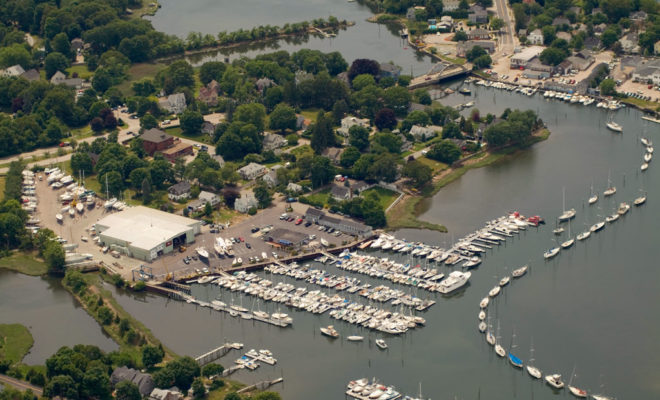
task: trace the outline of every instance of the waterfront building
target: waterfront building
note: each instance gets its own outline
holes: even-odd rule
[[[513,55],[510,59],[510,68],[520,69],[524,69],[530,61],[539,55],[545,49],[541,46],[531,46],[525,48],[518,53]]]
[[[660,85],[660,58],[641,65],[634,71],[632,76],[633,80],[645,83],[650,82],[657,85]]]
[[[155,386],[151,375],[139,371],[134,369],[123,366],[115,369],[110,376],[110,382],[114,388],[117,384],[124,381],[128,381],[134,384],[138,387],[140,393],[143,397],[151,394]]]
[[[357,236],[369,236],[372,232],[372,228],[368,225],[359,222],[344,218],[339,218],[328,216],[321,210],[309,206],[305,214],[305,218],[306,220],[323,226],[330,227],[345,233]]]
[[[306,241],[308,237],[305,233],[297,232],[284,228],[277,228],[267,233],[267,241],[277,245],[287,247],[300,248]]]
[[[495,52],[495,42],[493,41],[469,40],[471,41],[462,41],[457,44],[457,57],[465,57],[468,52],[472,50],[475,46],[479,46],[491,54]]]
[[[196,234],[200,234],[201,222],[196,220],[145,207],[140,206],[126,208],[125,210],[109,215],[97,222],[94,226],[99,235],[102,244],[129,256],[146,261],[152,261],[161,255],[173,252],[175,248],[181,245],[194,242]]]

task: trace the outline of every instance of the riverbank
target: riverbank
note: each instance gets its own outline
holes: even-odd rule
[[[46,274],[48,270],[47,266],[44,261],[39,259],[34,255],[18,251],[17,251],[7,257],[0,258],[0,269],[12,270],[26,275],[35,276],[40,276]]]
[[[430,184],[426,185],[419,195],[406,194],[398,204],[391,209],[387,216],[387,230],[395,230],[407,228],[432,230],[445,233],[449,231],[442,225],[420,220],[417,218],[424,210],[425,205],[423,201],[433,196],[443,187],[459,178],[471,169],[484,167],[518,154],[534,144],[547,139],[551,132],[547,129],[542,129],[534,133],[524,144],[500,148],[493,151],[484,150],[457,162],[458,166],[448,168],[435,176]]]
[[[34,340],[29,330],[26,326],[19,324],[0,324],[0,361],[7,360],[11,364],[20,363],[32,347],[34,343]]]

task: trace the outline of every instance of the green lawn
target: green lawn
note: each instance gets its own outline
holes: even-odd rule
[[[314,194],[312,194],[305,196],[307,198],[314,203],[322,204],[326,205],[328,202],[330,195],[330,188],[326,188]]]
[[[307,145],[302,145],[291,150],[291,153],[297,156],[299,156],[305,153],[312,152],[313,152],[311,146]]]
[[[416,160],[430,167],[433,171],[434,175],[441,171],[446,169],[449,166],[447,164],[427,158],[428,157],[420,157]]]
[[[315,122],[317,117],[317,115],[320,110],[321,109],[308,109],[300,112],[300,113],[304,118],[308,119],[313,122]]]
[[[3,176],[0,176],[0,194],[1,198],[4,198],[4,193],[6,178],[3,174]]]
[[[146,78],[153,79],[158,71],[166,67],[166,64],[156,63],[141,63],[137,64],[133,64],[129,69],[127,73],[128,79],[117,86],[122,92],[124,95],[128,96],[135,95],[131,87],[133,82],[139,81]]]
[[[20,362],[32,346],[34,342],[33,338],[27,327],[20,324],[0,324],[0,359],[7,359],[12,363],[16,363]]]
[[[0,268],[16,271],[27,275],[38,276],[47,273],[47,267],[45,263],[36,259],[32,255],[20,252],[17,252],[7,257],[0,258]]]
[[[163,130],[170,135],[191,140],[192,140],[210,145],[212,145],[210,136],[206,134],[190,135],[184,133],[180,127],[170,127]]]
[[[362,192],[361,196],[365,196],[369,193],[374,193],[374,192],[378,195],[380,204],[382,209],[385,210],[399,195],[399,193],[393,191],[388,189],[376,186],[376,187],[371,188]]]
[[[89,71],[86,65],[76,65],[70,67],[66,69],[68,76],[72,76],[74,74],[72,73],[77,73],[79,78],[84,79],[88,79],[90,78],[95,74],[91,71]]]

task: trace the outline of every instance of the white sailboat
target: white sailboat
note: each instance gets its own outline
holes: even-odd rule
[[[504,357],[506,356],[506,352],[503,347],[499,344],[501,338],[500,335],[500,323],[498,319],[497,333],[496,336],[496,342],[494,348],[494,349],[496,353],[499,357]]]
[[[203,247],[199,247],[195,249],[195,250],[200,257],[207,259],[209,258],[209,254],[207,250]]]
[[[529,266],[525,265],[521,267],[512,271],[512,277],[515,278],[519,278],[523,276],[527,271]]]
[[[561,249],[560,247],[554,247],[544,252],[544,259],[550,259],[554,257],[558,254]]]
[[[612,114],[610,114],[608,118],[608,120],[606,124],[607,128],[615,132],[622,132],[622,126],[612,120]]]
[[[574,218],[576,214],[576,210],[573,208],[569,210],[566,210],[565,205],[565,188],[562,189],[563,195],[563,207],[562,205],[563,210],[562,214],[559,217],[559,222],[564,222]]]
[[[598,194],[593,192],[593,185],[591,185],[590,194],[590,196],[588,200],[588,204],[591,205],[595,204],[598,200]]]
[[[526,368],[530,376],[536,379],[540,379],[542,377],[542,373],[538,368],[533,365],[535,360],[534,355],[534,353],[533,340],[530,346],[530,358],[526,366]]]
[[[646,201],[646,194],[645,194],[641,196],[636,198],[633,202],[633,203],[635,206],[639,206],[643,205]]]
[[[560,244],[562,249],[567,249],[571,247],[572,247],[575,242],[575,240],[571,235],[571,227],[570,222],[569,220],[568,231],[568,239]]]
[[[515,343],[515,329],[512,333],[512,336],[510,348],[508,355],[509,361],[514,367],[518,368],[522,368],[523,366],[523,361],[512,353],[518,347]]]
[[[610,176],[610,172],[608,172],[608,187],[604,192],[604,196],[607,197],[612,195],[616,193],[616,187],[612,186]]]
[[[570,392],[575,396],[579,398],[585,398],[587,397],[587,393],[585,390],[572,386],[573,379],[575,378],[575,365],[573,371],[573,372],[569,381],[568,387]]]

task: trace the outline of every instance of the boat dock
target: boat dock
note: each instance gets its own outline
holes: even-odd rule
[[[232,350],[237,350],[243,348],[242,344],[238,343],[225,343],[225,344],[204,354],[197,357],[196,356],[195,360],[201,368],[202,367],[222,357],[228,353]]]
[[[250,386],[241,389],[236,393],[242,393],[247,392],[253,390],[260,390],[262,391],[276,384],[283,382],[283,378],[281,377],[271,381],[262,381]]]
[[[431,69],[429,72],[423,75],[413,78],[408,87],[410,90],[433,85],[435,85],[441,81],[459,76],[468,74],[469,70],[464,66],[443,61],[438,61]]]

